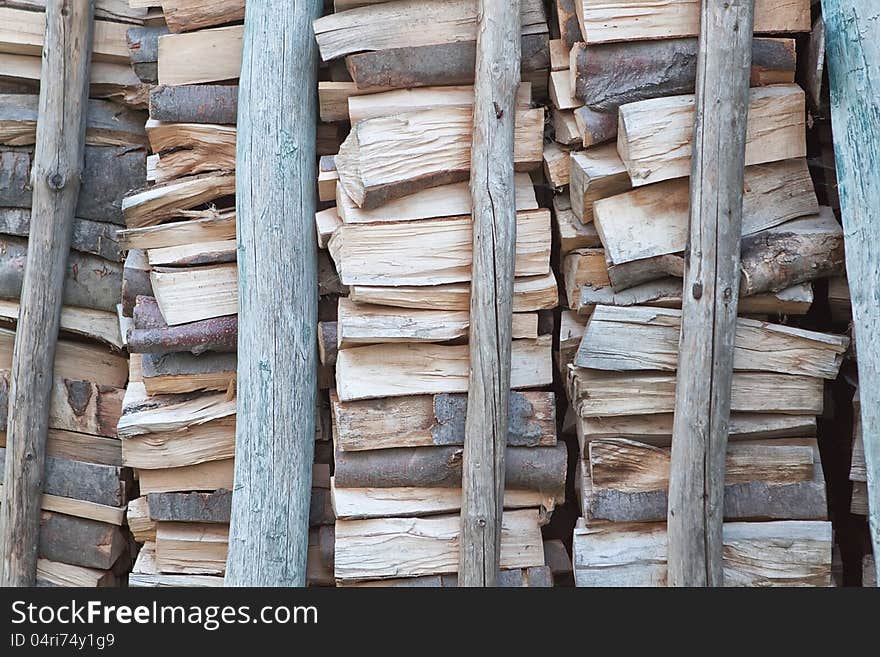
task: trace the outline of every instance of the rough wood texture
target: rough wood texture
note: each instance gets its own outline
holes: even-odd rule
[[[230,315],[172,326],[167,324],[154,297],[138,296],[133,314],[134,326],[128,337],[129,350],[133,353],[153,353],[190,352],[196,355],[211,351],[220,352],[236,352],[238,331],[238,315]]]
[[[242,49],[245,29],[241,25],[201,30],[189,33],[165,35],[159,39],[158,82],[162,86],[189,85],[213,82],[231,81],[238,78],[242,69]]]
[[[44,478],[45,455],[50,411],[53,366],[60,319],[65,272],[83,166],[87,100],[92,37],[94,33],[94,0],[77,3],[56,0],[48,4],[44,19],[43,64],[33,176],[33,217],[31,225],[35,238],[31,246],[22,288],[20,313],[13,356],[9,402],[15,412],[9,414],[6,434],[11,453],[5,463],[5,482],[0,513],[0,584],[7,586],[29,586],[34,584],[40,531],[40,504]],[[3,18],[4,29],[13,27]]]
[[[459,445],[464,444],[464,421],[468,400],[464,394],[419,395],[341,403],[333,392],[331,396],[335,445],[341,451],[373,450],[400,447]],[[556,441],[555,408],[555,395],[549,392],[521,392],[513,391],[510,398],[508,430],[508,445],[529,447],[554,445]]]
[[[162,25],[157,26],[129,28],[126,34],[126,38],[130,52],[132,68],[142,82],[156,84],[158,80],[157,68],[158,56],[158,38],[168,33],[168,28]]]
[[[142,354],[143,382],[149,395],[166,394],[181,394],[200,391],[229,391],[235,388],[237,358],[234,353],[217,353],[196,355],[178,352],[165,354]]]
[[[695,102],[695,96],[685,95],[641,101],[622,106],[619,111],[618,151],[629,172],[633,187],[689,175],[692,165],[691,160]],[[797,85],[782,84],[750,89],[749,93],[745,164],[751,165],[805,156],[805,94]],[[719,114],[731,119],[730,110],[714,110]]]
[[[373,209],[387,202],[428,188],[467,180],[470,173],[473,126],[473,109],[452,107],[417,111],[365,120],[355,125],[341,146],[335,159],[341,185],[358,207]],[[526,171],[539,167],[542,160],[543,108],[516,111],[516,123],[514,159],[517,171]],[[406,162],[406,167],[399,166],[402,160]]]
[[[338,353],[336,366],[337,392],[341,401],[419,394],[467,392],[470,364],[467,345],[401,344],[381,344],[343,350]],[[543,336],[535,340],[515,340],[512,345],[511,388],[538,387],[552,383],[551,336]]]
[[[459,567],[460,520],[456,515],[431,518],[395,518],[336,521],[335,576],[341,580],[377,579],[457,572]],[[544,554],[537,512],[532,509],[506,512],[502,518],[500,556],[501,568],[522,568],[544,565]]]
[[[473,253],[469,337],[470,367],[463,456],[459,585],[463,587],[495,587],[501,560],[501,531],[505,481],[505,452],[508,436],[510,398],[513,286],[515,276],[517,221],[514,172],[516,97],[520,76],[520,0],[504,3],[482,0],[477,1],[477,40],[470,181],[473,227]]]
[[[231,315],[239,310],[239,268],[238,263],[179,268],[175,267],[155,267],[149,271],[151,288],[141,293],[155,297],[163,317],[169,326],[174,326]],[[310,238],[310,245],[314,246],[313,242]]]
[[[235,154],[236,132],[234,127],[217,124],[189,123],[173,123],[161,122],[151,119],[145,126],[152,152],[160,155],[154,171],[155,182],[160,183],[184,176],[215,171],[230,171],[235,169]]]
[[[118,526],[83,518],[78,518],[58,513],[44,511],[39,514],[39,555],[47,559],[74,565],[105,570],[110,569],[127,546],[127,540]]]
[[[149,517],[154,521],[217,523],[228,523],[230,518],[232,498],[232,492],[228,490],[220,490],[208,493],[152,493],[146,497],[149,508]]]
[[[158,121],[171,122],[218,124],[236,124],[238,97],[238,86],[222,85],[192,85],[166,86],[160,85],[150,90],[149,105],[150,118]]]
[[[164,17],[169,29],[174,32],[185,32],[243,20],[245,16],[245,0],[160,0]]]
[[[237,142],[240,182],[237,195],[239,286],[238,403],[234,492],[225,585],[305,586],[312,462],[314,452],[317,352],[316,246],[312,224],[316,208],[315,180],[317,100],[316,51],[310,24],[322,11],[319,0],[273,0],[247,4]],[[272,232],[263,230],[267,215],[283,218]],[[277,148],[279,130],[286,135],[290,148]],[[299,310],[290,314],[291,304]]]
[[[571,208],[577,218],[583,223],[593,222],[593,204],[600,199],[622,193],[630,189],[631,185],[627,171],[617,152],[616,144],[610,144],[572,153],[570,161],[570,188]]]
[[[587,43],[657,39],[692,36],[700,35],[701,19],[701,2],[697,0],[678,0],[657,4],[649,0],[575,0],[577,13],[584,39]],[[808,32],[810,28],[810,0],[797,0],[781,3],[774,0],[755,0],[754,19],[754,31],[760,33]]]
[[[869,526],[875,559],[875,585],[880,579],[880,442],[880,346],[877,331],[878,266],[876,244],[880,202],[880,182],[877,175],[880,143],[880,118],[876,112],[880,100],[880,42],[870,36],[880,20],[880,7],[870,0],[823,0],[834,138],[842,218],[846,236],[846,262],[858,354],[862,425],[867,476]]]
[[[751,136],[746,120],[756,126],[761,109],[747,85],[752,52],[751,35],[755,17],[755,0],[734,0],[723,5],[705,3],[702,7],[694,109],[690,187],[689,252],[686,258],[668,507],[669,548],[668,552],[669,586],[719,586],[723,585],[722,534],[726,454],[737,326],[738,264],[742,230],[744,165],[750,163],[746,146]],[[770,118],[770,134],[763,134],[761,142],[771,141],[776,123]],[[788,137],[799,139],[803,148],[803,134]],[[784,94],[783,88],[769,87]]]
[[[571,52],[571,75],[574,81],[573,92],[589,108],[595,111],[613,113],[623,104],[659,97],[694,93],[696,76],[698,41],[694,38],[682,38],[593,45],[576,43]],[[755,86],[794,82],[796,55],[794,39],[753,39],[750,85]]]
[[[741,522],[725,523],[723,527],[722,582],[723,586],[831,586],[832,527],[829,521],[775,521],[771,522]],[[663,523],[599,523],[594,526],[578,526],[574,532],[573,559],[576,585],[581,587],[666,586],[668,581],[667,564],[667,530]]]
[[[127,196],[122,200],[122,209],[126,227],[133,228],[157,225],[164,220],[183,215],[184,211],[235,193],[236,189],[235,173],[220,172],[191,176],[151,187]]]

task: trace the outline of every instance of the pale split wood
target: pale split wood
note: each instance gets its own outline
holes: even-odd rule
[[[158,73],[159,84],[171,86],[227,81],[237,79],[241,73],[244,26],[233,26],[208,29],[179,34],[169,34],[159,38]]]

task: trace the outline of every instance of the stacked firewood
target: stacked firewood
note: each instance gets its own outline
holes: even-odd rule
[[[474,0],[373,2],[337,2],[336,12],[314,21],[315,34],[325,69],[319,88],[321,118],[351,129],[335,157],[323,160],[319,177],[320,199],[331,204],[316,216],[319,244],[329,250],[346,294],[339,298],[335,320],[321,322],[321,362],[335,368],[335,388],[330,394],[335,452],[332,494],[336,518],[334,573],[339,585],[451,586],[458,566],[462,458],[469,368],[468,339],[472,240],[469,185],[476,19]],[[546,312],[557,305],[557,285],[550,268],[551,238],[550,210],[540,208],[529,172],[541,168],[544,113],[533,101],[545,94],[549,59],[547,19],[541,1],[522,1],[522,81],[516,100],[515,191],[518,214],[513,323],[511,417],[506,456],[506,492],[501,544],[502,586],[544,586],[553,584],[540,529],[564,497],[566,450],[557,440],[551,345]],[[547,554],[565,555],[560,543],[551,543]]]
[[[237,313],[238,299],[235,198],[236,115],[244,1],[170,0],[162,3],[161,23],[128,32],[132,67],[150,87],[147,132],[150,150],[147,172],[121,204],[127,229],[119,233],[120,247],[127,250],[121,308],[131,360],[131,375],[118,427],[124,464],[135,469],[140,495],[129,507],[128,519],[136,540],[143,544],[129,582],[137,586],[222,586],[226,563],[235,449]],[[314,469],[308,577],[310,585],[332,585],[332,513],[330,505],[330,451],[329,406],[317,407],[316,458]],[[323,558],[320,547],[322,526],[325,532]],[[267,227],[279,218],[266,218]]]
[[[129,374],[116,312],[122,283],[122,267],[115,226],[122,223],[121,198],[145,173],[144,88],[129,67],[125,30],[143,23],[146,11],[129,8],[126,2],[103,2],[96,12],[83,174],[67,267],[51,397],[36,582],[46,586],[111,586],[123,581],[135,552],[125,525],[125,508],[131,487],[131,471],[123,467],[121,444],[115,431]],[[7,415],[18,412],[9,406],[9,386],[19,302],[27,256],[32,197],[30,182],[34,155],[45,19],[44,2],[26,2],[0,8],[0,323],[0,427],[0,481],[5,454]]]
[[[619,2],[558,1],[561,40],[555,43],[551,83],[556,141],[545,150],[545,171],[558,192],[554,201],[567,307],[561,316],[558,360],[566,382],[580,454],[577,482],[582,515],[572,541],[576,585],[665,585],[667,491],[681,316],[682,278],[688,230],[690,156],[700,3],[652,6],[636,16]],[[822,413],[825,382],[837,376],[849,338],[789,326],[808,311],[813,301],[812,281],[843,272],[843,235],[831,210],[818,205],[806,161],[804,92],[794,82],[796,59],[794,34],[810,30],[810,0],[781,4],[759,2],[756,12],[743,199],[742,273],[733,380],[725,505],[725,582],[731,585],[826,585],[830,584],[832,531],[827,518],[826,490],[816,439],[816,416]]]

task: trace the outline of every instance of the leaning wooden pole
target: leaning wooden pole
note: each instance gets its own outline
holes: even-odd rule
[[[263,0],[247,3],[239,94],[236,166],[239,293],[237,415],[234,487],[225,583],[229,586],[305,586],[317,387],[317,259],[314,220],[316,197],[317,52],[311,22],[320,15],[321,0]]]
[[[0,516],[0,586],[34,586],[40,526],[40,509],[56,344],[59,328],[64,282],[83,165],[90,64],[92,47],[94,0],[47,0],[46,5],[46,27],[43,51],[35,150],[31,174],[32,206],[28,247],[12,363],[7,430],[7,450]]]
[[[470,185],[473,209],[473,257],[470,305],[470,368],[463,462],[459,586],[495,586],[500,565],[500,549],[504,483],[504,456],[508,427],[516,221],[514,186],[514,139],[515,97],[520,78],[520,0],[480,0],[478,8],[473,138]]]
[[[673,586],[722,586],[722,541],[723,497],[733,361],[734,335],[738,300],[742,202],[754,0],[729,0],[723,3],[705,0],[702,5],[695,104],[695,118],[690,186],[690,229],[685,274],[672,446],[668,514],[668,585]]]
[[[847,275],[852,303],[859,376],[859,392],[868,489],[869,526],[877,575],[880,582],[880,334],[876,331],[880,317],[880,257],[875,244],[880,233],[880,42],[877,37],[877,29],[880,25],[880,5],[874,0],[823,0],[833,129],[839,196],[844,227]]]

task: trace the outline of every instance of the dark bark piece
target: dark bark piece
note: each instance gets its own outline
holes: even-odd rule
[[[574,117],[583,141],[583,147],[588,148],[616,138],[618,131],[618,118],[616,113],[601,113],[584,106],[574,110]]]
[[[556,9],[558,20],[560,37],[569,49],[575,46],[576,43],[583,41],[581,30],[576,11],[576,3],[581,0],[556,0]]]
[[[83,219],[75,219],[73,227],[72,248],[81,252],[99,256],[112,262],[118,262],[120,258],[120,251],[116,237],[117,229],[111,224]],[[28,237],[30,228],[31,213],[29,209],[23,208],[0,208],[0,234]]]
[[[128,545],[120,527],[92,520],[49,512],[41,512],[38,555],[51,560],[81,566],[106,570],[110,569]]]
[[[124,316],[131,317],[133,312],[136,301],[139,296],[153,298],[153,293],[149,267],[144,252],[132,249],[128,252],[122,272],[121,298]]]
[[[575,44],[571,57],[576,69],[574,95],[585,102],[587,107],[598,112],[614,113],[623,104],[658,97],[694,93],[697,65],[698,42],[696,38],[637,41],[589,45],[582,43]],[[751,85],[756,86],[778,82],[792,82],[795,73],[796,59],[793,39],[773,39],[759,38],[753,40],[752,53]]]
[[[334,477],[336,485],[343,488],[374,487],[378,488],[397,487],[457,487],[461,485],[462,463],[462,449],[458,447],[425,447],[416,449],[402,448],[357,452],[336,452]],[[558,492],[564,487],[567,457],[566,447],[562,443],[554,447],[506,448],[505,480],[507,489],[534,490],[550,493]]]
[[[230,385],[234,385],[237,362],[236,353],[205,353],[197,356],[187,352],[174,352],[163,354],[150,353],[142,355],[142,365],[143,379],[148,394],[180,394],[198,391],[217,390],[223,391],[228,390]]]
[[[122,269],[120,265],[92,255],[73,251],[68,259],[64,280],[63,297],[63,304],[111,312],[115,312],[121,294],[122,278]],[[26,239],[14,237],[0,237],[0,298],[18,299],[21,294],[28,249],[28,243]]]
[[[335,523],[335,516],[332,505],[331,498],[331,490],[323,488],[312,488],[312,494],[310,502],[309,523],[310,527],[317,527],[331,525]]]
[[[346,58],[346,64],[352,79],[361,90],[379,87],[404,88],[434,86],[472,84],[474,80],[476,49],[476,42],[459,42],[425,46],[397,48],[351,55]],[[522,55],[521,70],[523,74],[548,69],[550,65],[549,50],[549,39],[547,34],[522,35],[521,46]]]
[[[338,349],[337,322],[319,322],[318,329],[319,354],[321,364],[327,366],[331,366],[335,365]]]
[[[124,505],[126,500],[125,491],[125,483],[121,478],[121,468],[95,464],[47,455],[44,476],[43,493],[117,507]],[[0,450],[0,466],[5,462],[7,448],[3,447]],[[3,483],[2,466],[0,468],[0,484]]]
[[[133,310],[134,328],[129,334],[128,343],[129,350],[133,353],[146,353],[190,352],[197,355],[207,352],[235,352],[237,348],[238,320],[237,316],[226,316],[170,327],[166,324],[154,298],[150,296],[138,296]]]
[[[149,104],[150,118],[159,121],[189,123],[225,124],[234,125],[237,119],[238,93],[238,85],[183,85],[179,86],[158,86],[151,90]]]
[[[157,70],[158,54],[158,43],[159,37],[169,33],[168,27],[164,26],[137,27],[129,28],[126,34],[127,43],[129,49],[132,67],[135,73],[142,82],[156,84],[158,80]]]
[[[213,492],[159,493],[151,493],[147,495],[150,519],[154,521],[217,523],[228,523],[230,518],[232,495],[232,491],[221,489]]]

